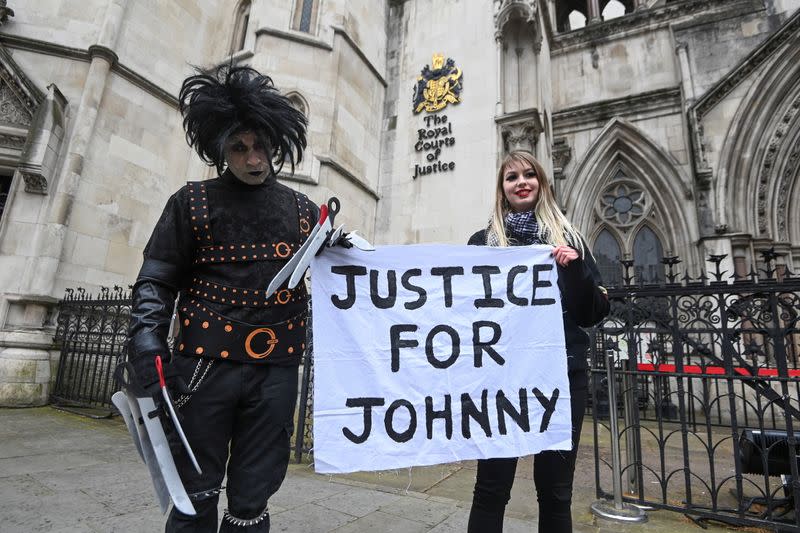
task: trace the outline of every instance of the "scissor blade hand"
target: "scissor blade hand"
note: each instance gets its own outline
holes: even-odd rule
[[[189,458],[198,474],[202,474],[202,471],[180,423],[171,399],[166,388],[165,387],[161,389],[164,400],[174,426],[181,440]]]
[[[325,244],[328,234],[331,230],[331,224],[330,219],[326,219],[320,227],[320,231],[313,238],[309,238],[309,247],[304,251],[289,280],[288,287],[292,288],[296,287],[299,282],[302,278],[311,261],[321,247]]]
[[[363,251],[374,251],[376,248],[365,239],[359,235],[355,231],[347,234],[344,239],[357,248]]]
[[[304,243],[280,271],[276,275],[267,287],[266,293],[266,297],[271,296],[278,288],[285,281],[291,276],[304,254],[311,244],[316,235],[320,232],[322,226],[318,224],[313,229],[309,236]]]
[[[327,241],[326,246],[331,247],[338,245],[343,235],[345,235],[344,228],[344,224],[342,224],[332,232],[330,236]]]

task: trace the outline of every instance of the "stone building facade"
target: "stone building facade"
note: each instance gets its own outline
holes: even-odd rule
[[[187,180],[213,176],[184,144],[176,96],[181,80],[196,66],[207,68],[222,63],[248,64],[268,74],[310,119],[309,152],[294,175],[280,178],[320,203],[335,193],[343,202],[341,221],[378,243],[461,242],[488,220],[497,163],[508,149],[531,149],[552,174],[560,204],[586,237],[609,279],[619,279],[618,258],[631,258],[641,279],[659,279],[661,255],[678,255],[696,272],[710,253],[727,254],[727,270],[747,272],[762,250],[774,248],[788,268],[800,269],[800,219],[795,213],[800,196],[800,0],[112,0],[0,1],[0,404],[44,403],[57,355],[51,351],[53,308],[67,287],[128,286],[138,271],[143,247],[167,197]],[[419,107],[421,97],[442,109]]]

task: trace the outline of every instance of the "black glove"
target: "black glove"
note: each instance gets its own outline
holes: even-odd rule
[[[161,401],[162,397],[160,389],[160,381],[158,371],[156,365],[156,356],[150,355],[144,355],[132,358],[130,362],[133,367],[135,384],[147,394],[153,397],[157,403]],[[177,394],[190,394],[191,392],[182,376],[179,374],[176,368],[162,357],[163,371],[166,386],[169,392],[171,397],[175,398]]]

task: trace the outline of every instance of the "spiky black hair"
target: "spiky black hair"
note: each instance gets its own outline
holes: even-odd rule
[[[272,79],[249,67],[236,67],[227,65],[219,67],[207,74],[200,71],[183,82],[179,96],[180,110],[188,144],[194,148],[205,163],[216,168],[221,173],[225,168],[224,145],[230,135],[243,131],[251,131],[268,141],[272,158],[277,165],[277,170],[273,164],[274,173],[280,172],[284,163],[288,159],[294,172],[295,165],[300,163],[306,144],[306,117],[292,105],[290,101],[274,87]]]

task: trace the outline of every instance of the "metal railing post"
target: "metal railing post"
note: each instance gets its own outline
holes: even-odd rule
[[[620,460],[620,452],[615,377],[613,369],[614,365],[614,350],[608,349],[606,353],[606,370],[608,386],[609,408],[609,420],[611,439],[613,490],[613,503],[606,500],[598,500],[591,505],[591,510],[596,516],[606,519],[628,522],[644,522],[648,519],[646,513],[641,509],[622,500],[622,486]]]

